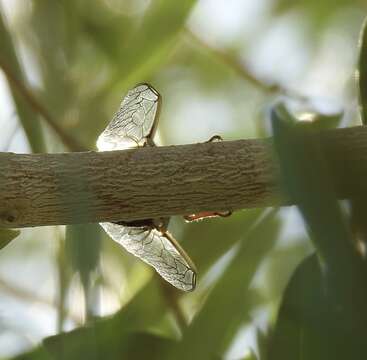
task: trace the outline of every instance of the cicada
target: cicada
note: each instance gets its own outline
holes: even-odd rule
[[[186,291],[193,291],[196,285],[196,269],[194,264],[180,245],[167,230],[169,218],[160,218],[156,219],[146,219],[135,221],[120,221],[115,223],[105,222],[100,224],[110,237],[121,245],[129,252],[136,256],[154,268],[160,276],[178,289]],[[157,126],[161,103],[161,96],[153,87],[147,84],[139,84],[128,92],[122,101],[120,108],[106,128],[97,139],[97,147],[99,151],[121,150],[143,146],[155,146],[153,139]]]

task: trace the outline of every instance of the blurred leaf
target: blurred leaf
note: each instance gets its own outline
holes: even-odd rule
[[[272,333],[270,329],[268,329],[265,331],[262,330],[258,328],[257,327],[256,332],[257,347],[259,355],[259,360],[268,360],[268,355],[269,341],[270,337],[271,339]]]
[[[66,227],[65,245],[66,247],[66,259],[68,259],[74,270],[80,274],[81,283],[82,283],[85,294],[86,302],[86,313],[88,318],[93,315],[93,299],[90,292],[91,288],[91,274],[98,269],[101,246],[101,229],[99,224],[83,224],[79,225],[70,225]]]
[[[280,227],[280,222],[275,216],[276,212],[272,211],[245,235],[236,254],[215,285],[199,314],[195,317],[192,323],[184,332],[182,341],[166,355],[166,359],[212,359],[215,354],[220,355],[228,348],[239,328],[249,316],[246,300],[250,284],[259,265],[276,240]],[[208,343],[212,345],[208,351]]]
[[[316,32],[320,32],[320,30],[324,30],[329,23],[331,18],[337,14],[350,7],[352,4],[361,6],[365,8],[366,3],[362,0],[356,0],[352,3],[348,0],[325,0],[321,1],[315,0],[294,1],[290,0],[276,0],[275,10],[279,12],[288,12],[296,10],[303,19],[311,23],[310,30]]]
[[[167,309],[163,298],[162,297],[162,292],[157,289],[157,284],[156,280],[160,282],[160,279],[153,279],[146,284],[133,298],[130,302],[117,313],[113,318],[114,322],[110,324],[111,333],[110,336],[114,335],[115,331],[121,332],[142,331],[154,327],[161,319]]]
[[[316,114],[315,118],[313,119],[311,123],[314,130],[319,130],[317,131],[332,129],[337,128],[340,124],[344,113],[342,112],[338,113],[329,115],[323,114]]]
[[[291,279],[284,294],[277,321],[274,332],[271,339],[268,356],[268,360],[283,359],[325,359],[332,358],[333,348],[330,343],[325,341],[330,329],[330,319],[325,318],[325,314],[326,304],[324,296],[322,296],[323,291],[320,267],[317,257],[314,255],[309,257],[300,264]],[[323,342],[325,346],[320,346]]]
[[[18,236],[19,236],[20,232],[19,230],[1,229],[0,230],[0,250],[10,243],[10,242]]]
[[[310,254],[312,247],[307,238],[300,240],[292,237],[291,243],[277,247],[272,251],[267,262],[265,277],[268,285],[264,290],[266,299],[269,301],[280,298],[293,272],[299,264],[306,256]]]
[[[344,255],[340,258],[349,258],[347,262],[352,263],[352,259],[357,261],[356,254],[351,244],[350,233],[337,202],[332,180],[328,171],[327,165],[322,155],[321,146],[319,138],[312,128],[312,123],[308,128],[305,123],[299,127],[283,105],[279,105],[272,112],[272,119],[275,147],[280,158],[281,178],[285,192],[293,203],[297,204],[311,232],[314,244],[324,262],[338,272],[341,259],[336,258],[335,254]]]
[[[79,340],[76,336],[74,344],[73,343],[69,337],[64,343],[62,336],[57,336],[52,338],[48,338],[45,343],[46,347],[53,356],[53,359],[78,359],[82,358],[93,359],[99,359],[103,358],[108,359],[154,359],[159,360],[161,359],[161,355],[173,342],[173,341],[148,333],[125,333],[121,338],[118,347],[112,348],[109,347],[108,343],[102,344],[100,348],[94,350],[95,352],[89,352],[77,355],[79,353],[74,350],[74,345],[78,347]],[[93,349],[93,344],[91,347]]]
[[[174,341],[152,334],[143,332],[125,333],[119,335],[120,342],[111,345],[108,341],[103,343],[97,338],[97,333],[90,328],[81,328],[70,333],[62,334],[50,337],[44,340],[44,346],[37,349],[31,352],[14,357],[13,360],[44,360],[48,359],[59,360],[78,360],[83,358],[92,360],[107,359],[151,359],[161,360],[161,354],[165,352],[167,348],[173,345]],[[85,344],[82,351],[79,344]]]
[[[106,57],[109,62],[117,63],[118,65],[119,60],[123,55],[121,51],[121,46],[117,46],[116,40],[119,38],[119,44],[125,44],[132,31],[136,30],[134,20],[122,14],[114,14],[114,16],[108,12],[105,6],[101,6],[101,2],[97,2],[91,5],[93,6],[87,11],[82,7],[78,9],[82,29],[89,38]]]
[[[89,130],[86,125],[83,129],[74,129],[80,121],[79,116],[80,108],[85,100],[80,94],[84,82],[81,78],[81,68],[86,72],[91,70],[84,54],[85,42],[81,39],[76,8],[76,2],[72,3],[68,0],[53,2],[45,0],[32,1],[32,10],[27,18],[27,22],[22,33],[22,39],[30,52],[32,61],[36,66],[36,76],[40,77],[41,86],[37,88],[37,95],[44,110],[48,115],[48,123],[53,123],[52,129],[58,128],[57,134],[63,133],[64,143],[67,138],[67,147],[75,151],[85,150],[84,143],[85,139],[84,132]],[[55,139],[51,136],[56,134],[46,126],[45,131],[51,147],[55,146]],[[93,56],[89,54],[89,58],[95,60],[95,52]],[[89,75],[89,89],[92,81]],[[96,124],[89,119],[89,125]]]
[[[240,359],[243,360],[257,360],[257,358],[255,354],[251,351],[248,355]]]
[[[60,236],[57,240],[57,244],[56,263],[57,275],[58,279],[57,288],[57,296],[56,300],[57,304],[57,331],[62,332],[64,328],[64,322],[67,314],[66,311],[67,291],[70,284],[71,277],[70,266],[70,261],[67,261],[66,251],[65,246],[65,240],[63,236]]]
[[[59,2],[51,2],[43,0],[32,1],[32,11],[28,26],[32,28],[33,37],[28,34],[24,34],[25,39],[34,51],[34,55],[38,63],[42,66],[40,74],[42,82],[42,88],[40,92],[43,104],[47,104],[47,109],[52,109],[52,113],[59,122],[62,116],[75,95],[76,97],[77,86],[72,80],[70,72],[72,69],[71,59],[68,55],[68,45],[73,46],[65,39],[70,39],[76,43],[78,37],[75,33],[73,37],[67,36],[68,26],[67,17],[71,16],[70,12],[66,13]]]
[[[101,244],[101,232],[99,224],[82,224],[80,225],[70,225],[66,227],[66,237],[65,237],[67,257],[75,270],[80,273],[82,281],[86,283],[91,271],[95,270],[99,262],[99,256]]]
[[[52,359],[79,359],[83,358],[94,359],[99,359],[103,358],[110,359],[131,358],[132,351],[145,352],[146,355],[152,351],[151,355],[158,359],[159,354],[167,347],[170,341],[150,334],[142,334],[148,329],[157,324],[161,319],[165,311],[164,301],[161,297],[161,293],[157,289],[155,282],[151,281],[123,308],[112,317],[94,321],[90,323],[90,326],[78,328],[70,332],[61,334],[44,339],[44,347],[39,348],[23,359],[36,359],[38,353],[44,354],[44,348],[46,348],[52,356]],[[141,340],[141,350],[137,349],[138,345]],[[150,358],[148,355],[141,358]]]
[[[85,31],[91,36],[91,40],[95,42],[99,48],[104,50],[112,61],[118,65],[121,76],[129,76],[140,68],[145,67],[147,63],[152,62],[157,57],[162,60],[163,53],[167,55],[167,50],[174,45],[173,41],[183,26],[196,0],[187,0],[177,3],[173,3],[167,0],[152,1],[138,26],[132,23],[130,19],[121,15],[117,16],[113,19],[105,14],[97,19],[97,17],[91,17],[90,13],[83,14],[84,20]]]
[[[37,348],[33,350],[16,356],[11,358],[13,360],[54,360],[55,358],[49,354],[45,348],[43,347],[37,347]]]
[[[341,310],[335,312],[335,306],[338,301],[329,297],[325,291],[325,285],[319,262],[316,255],[312,255],[301,263],[287,286],[279,313],[278,318],[270,344],[268,356],[268,360],[281,359],[311,359],[315,360],[330,359],[366,359],[365,333],[359,333],[356,329],[352,332],[345,324]]]
[[[15,104],[20,121],[24,129],[33,152],[45,152],[46,150],[39,116],[35,115],[34,111],[26,100],[21,96],[13,82],[12,82],[10,77],[16,76],[17,80],[25,84],[27,83],[17,57],[16,51],[10,34],[6,26],[2,14],[0,7],[0,42],[1,46],[0,57],[0,68],[4,69],[7,76],[10,88]]]
[[[344,339],[345,343],[358,345],[358,350],[363,349],[363,342],[355,333],[357,328],[359,333],[365,333],[367,329],[367,316],[366,312],[367,294],[364,276],[365,272],[365,266],[352,244],[350,232],[342,215],[333,190],[333,183],[321,151],[320,139],[311,127],[298,126],[283,105],[279,105],[272,112],[272,118],[275,146],[279,156],[282,181],[286,193],[292,202],[297,204],[307,225],[318,254],[322,276],[322,293],[326,296],[327,306],[327,315],[331,314],[338,319],[340,326],[333,334],[336,338]],[[321,303],[321,310],[315,309],[315,311],[323,311]]]
[[[244,211],[237,211],[229,217],[223,218],[218,218],[185,224],[184,231],[182,235],[184,247],[189,251],[191,257],[194,261],[198,268],[199,276],[203,276],[208,269],[238,241],[243,237],[244,229],[250,228],[264,213],[264,209],[253,209]]]
[[[359,45],[359,52],[358,75],[359,97],[360,110],[362,123],[367,126],[367,29],[367,18],[366,18],[363,25],[360,36]]]
[[[172,62],[180,64],[186,68],[192,67],[195,72],[195,80],[202,89],[218,91],[221,86],[230,86],[231,82],[239,80],[238,73],[243,66],[236,63],[236,59],[230,62],[231,56],[226,54],[223,56],[222,52],[211,47],[194,35],[185,27],[183,35],[179,40],[180,42],[173,54]],[[253,89],[249,89],[252,95],[254,93]],[[245,85],[251,84],[246,82]]]
[[[192,7],[197,2],[194,0],[186,0],[178,2],[173,2],[169,0],[161,0],[157,1],[152,1],[150,6],[146,12],[140,25],[137,30],[132,32],[130,37],[120,49],[118,61],[118,72],[123,84],[122,88],[128,88],[148,77],[156,67],[166,61],[170,51],[175,44],[177,35],[184,25]],[[115,44],[120,43],[117,38]],[[121,87],[121,83],[117,86]]]

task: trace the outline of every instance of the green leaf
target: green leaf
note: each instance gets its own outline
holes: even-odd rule
[[[265,271],[264,276],[267,284],[266,289],[263,290],[263,295],[268,302],[281,298],[284,290],[291,276],[301,261],[313,251],[312,244],[308,241],[307,237],[303,238],[292,238],[291,241],[284,246],[278,246],[272,251],[271,255],[267,261],[266,271]],[[283,265],[287,264],[287,266]]]
[[[140,290],[131,301],[113,316],[93,321],[87,326],[78,328],[72,331],[60,334],[44,339],[42,346],[29,353],[21,355],[14,359],[47,359],[46,353],[52,359],[79,359],[83,358],[92,359],[114,359],[147,358],[160,359],[160,355],[177,343],[146,332],[151,329],[160,322],[165,311],[165,303],[154,280],[150,282]],[[132,357],[134,351],[143,357]]]
[[[183,245],[188,251],[198,268],[199,281],[208,269],[238,241],[243,238],[244,229],[250,228],[264,213],[264,209],[255,209],[251,210],[234,212],[230,217],[210,219],[197,222],[188,223],[183,226],[183,232],[181,238],[183,241]]]
[[[33,350],[16,356],[11,358],[13,360],[52,360],[56,359],[52,356],[50,354],[44,347],[37,347],[37,348]]]
[[[358,77],[359,97],[360,110],[362,123],[365,125],[367,124],[367,29],[367,18],[366,18],[363,25],[360,36],[359,47]]]
[[[311,123],[314,130],[319,130],[317,131],[332,129],[337,128],[340,124],[341,121],[344,114],[345,113],[341,112],[339,113],[327,115],[325,114],[316,114],[315,118],[313,119]]]
[[[70,225],[66,227],[65,243],[66,251],[66,258],[74,271],[79,273],[85,296],[86,317],[89,319],[94,315],[94,296],[92,296],[93,286],[91,282],[91,276],[93,272],[98,271],[98,267],[99,263],[101,246],[101,229],[99,224],[83,224],[79,225]]]
[[[139,332],[143,332],[157,324],[161,319],[165,311],[165,304],[160,293],[157,289],[155,282],[151,281],[123,308],[112,317],[93,322],[91,326],[77,329],[65,334],[56,336],[45,340],[45,346],[53,353],[58,353],[59,348],[65,349],[65,359],[79,359],[83,357],[92,358],[94,354],[102,354],[106,358],[120,358],[131,340],[130,335]],[[88,354],[92,357],[87,356]]]
[[[352,245],[350,230],[347,226],[337,202],[333,182],[323,155],[319,138],[312,127],[312,123],[308,128],[304,123],[299,127],[283,105],[279,105],[272,113],[272,120],[274,136],[274,142],[280,161],[282,185],[287,197],[298,206],[309,228],[315,246],[321,259],[336,272],[340,272],[340,259],[346,259],[345,267],[360,261]],[[342,257],[337,259],[336,254]],[[344,277],[343,273],[339,274]]]
[[[0,249],[4,248],[6,246],[14,239],[18,236],[19,236],[20,232],[19,230],[1,229],[0,230]]]
[[[66,227],[65,246],[66,244],[66,256],[75,271],[79,272],[83,283],[88,283],[89,274],[96,269],[99,263],[99,256],[101,245],[101,229],[99,224],[82,224],[80,225],[71,225]]]
[[[314,255],[309,257],[300,264],[291,279],[285,291],[279,312],[277,322],[270,343],[268,355],[268,360],[283,359],[319,359],[317,354],[325,356],[324,358],[331,358],[327,351],[328,343],[325,344],[323,348],[312,342],[312,338],[319,334],[323,338],[322,333],[328,330],[328,323],[325,318],[320,317],[325,307],[325,300],[322,294],[322,283],[320,267],[317,257]]]
[[[114,316],[114,323],[108,324],[111,325],[110,330],[110,338],[114,339],[114,331],[122,332],[129,331],[142,331],[153,327],[159,323],[163,315],[167,309],[166,304],[163,298],[163,294],[157,286],[157,281],[161,280],[156,278],[147,283],[129,303]]]
[[[274,135],[274,143],[279,157],[282,182],[286,196],[297,205],[304,219],[317,252],[318,265],[321,281],[318,292],[323,294],[322,302],[318,297],[315,303],[320,303],[320,307],[307,308],[305,317],[312,317],[316,314],[318,326],[327,325],[327,329],[323,333],[315,332],[316,325],[310,329],[310,348],[307,353],[321,354],[319,358],[337,358],[333,356],[322,357],[324,349],[319,343],[331,344],[329,336],[339,345],[344,346],[351,351],[354,347],[367,357],[363,336],[357,336],[367,332],[367,313],[365,305],[367,301],[367,292],[365,278],[365,264],[353,245],[350,231],[337,201],[333,187],[333,182],[323,155],[321,139],[311,126],[299,126],[283,106],[279,105],[272,113],[272,119]],[[340,359],[347,353],[341,350],[337,353]],[[330,322],[329,319],[337,319],[338,326]],[[317,281],[313,278],[308,286],[313,286]],[[301,359],[315,358],[306,356]],[[305,346],[303,338],[301,346]],[[330,354],[334,354],[334,350],[330,350]],[[303,296],[303,302],[307,296]]]
[[[196,0],[185,0],[177,2],[173,2],[169,0],[160,0],[158,1],[153,1],[147,10],[141,23],[135,30],[131,30],[129,38],[119,47],[115,44],[121,44],[121,38],[116,38],[113,42],[117,52],[116,62],[118,77],[123,80],[115,86],[120,89],[123,88],[127,89],[136,83],[148,78],[157,67],[168,60],[169,53],[176,43],[176,39],[180,31],[183,27],[190,12]]]
[[[256,355],[252,352],[250,352],[250,353],[241,359],[242,360],[257,360],[257,359]]]
[[[124,71],[127,75],[133,69],[142,71],[149,63],[154,62],[156,58],[162,59],[163,54],[167,54],[167,47],[170,48],[174,45],[175,38],[183,26],[193,6],[197,2],[194,0],[186,0],[178,2],[173,2],[168,0],[153,1],[151,6],[145,14],[142,24],[136,32],[131,37],[124,50],[130,55],[126,57],[126,67]]]
[[[102,358],[111,359],[161,359],[161,355],[165,349],[175,343],[171,340],[147,333],[125,333],[121,335],[119,343],[112,347],[108,342],[102,343],[98,342],[97,333],[92,333],[89,328],[89,331],[82,331],[74,332],[72,336],[59,335],[46,339],[44,342],[46,348],[52,355],[52,359],[79,359],[84,358],[97,360]],[[80,352],[79,347],[80,343],[89,344],[84,348],[84,352]]]
[[[275,10],[279,12],[298,12],[298,16],[303,16],[310,25],[308,26],[308,30],[318,34],[329,26],[331,19],[346,8],[349,8],[351,3],[347,0],[322,0],[324,1],[312,0],[295,1],[289,0],[277,0],[275,4]],[[355,0],[360,3],[364,5],[363,0]]]
[[[268,327],[265,331],[257,327],[256,332],[256,340],[259,360],[268,360],[268,355],[269,339],[272,335],[272,333]]]
[[[0,42],[1,46],[0,57],[0,68],[3,68],[8,77],[10,88],[15,104],[20,121],[24,129],[33,152],[46,152],[43,134],[40,121],[37,115],[35,115],[34,111],[27,101],[21,96],[15,82],[10,79],[16,77],[19,82],[26,84],[26,81],[17,56],[11,36],[7,28],[0,9]]]
[[[92,360],[107,359],[144,359],[161,360],[161,354],[165,352],[167,348],[174,346],[175,341],[149,333],[143,332],[123,333],[119,335],[119,342],[111,344],[109,341],[102,342],[99,336],[100,334],[95,328],[80,328],[72,332],[57,335],[44,339],[42,347],[38,348],[31,352],[17,356],[12,360],[74,360],[78,360],[84,358]]]
[[[327,296],[325,282],[320,265],[316,255],[312,255],[302,262],[297,269],[291,279],[284,294],[277,321],[270,343],[267,360],[283,359],[302,360],[311,359],[315,360],[332,359],[365,359],[367,355],[364,334],[356,329],[351,330],[345,323],[343,308],[335,312],[335,307],[338,301]]]
[[[220,277],[199,314],[195,318],[190,326],[184,331],[182,342],[167,354],[166,359],[211,359],[215,355],[222,355],[228,347],[240,326],[249,319],[249,307],[248,301],[249,287],[254,275],[265,255],[273,245],[278,235],[280,228],[280,222],[273,211],[249,231],[243,238],[239,248],[231,262]],[[210,342],[210,351],[207,350]]]

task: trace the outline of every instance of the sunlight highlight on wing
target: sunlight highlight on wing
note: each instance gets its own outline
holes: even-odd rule
[[[121,104],[120,108],[106,128],[101,134],[97,141],[97,146],[98,150],[102,151],[121,150],[138,146],[143,145],[147,137],[152,137],[155,130],[159,114],[160,102],[160,95],[154,88],[147,84],[141,84],[128,91]]]
[[[136,227],[124,226],[113,223],[100,223],[109,236],[124,247],[128,251],[153,267],[164,279],[177,288],[181,290],[188,291],[194,290],[196,283],[196,271],[194,266],[183,250],[168,233],[162,233],[154,228],[148,227]]]

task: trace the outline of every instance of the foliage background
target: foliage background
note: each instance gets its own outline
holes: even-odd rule
[[[329,119],[336,119],[340,126],[350,126],[359,123],[355,78],[358,36],[366,10],[365,1],[353,1],[221,0],[183,1],[153,0],[101,0],[95,1],[1,0],[0,29],[0,99],[1,151],[28,152],[60,152],[83,148],[95,149],[95,139],[110,120],[125,92],[139,82],[150,82],[162,93],[163,105],[158,134],[158,144],[175,144],[201,142],[218,133],[226,140],[270,136],[269,108],[280,98],[297,114],[306,118],[310,112],[316,112]],[[105,357],[148,358],[239,359],[264,358],[286,284],[297,265],[314,250],[297,209],[292,208],[238,211],[229,218],[186,224],[179,218],[172,218],[170,229],[198,265],[199,281],[197,290],[189,294],[178,293],[161,282],[153,272],[114,243],[95,225],[22,229],[21,235],[0,251],[0,356],[7,357],[31,351],[25,358],[43,358],[47,352],[70,359],[88,351],[97,359],[100,351]],[[47,337],[82,326],[87,322],[93,326],[67,336]],[[29,92],[21,94],[21,86],[26,86]],[[97,316],[105,319],[95,323]]]

